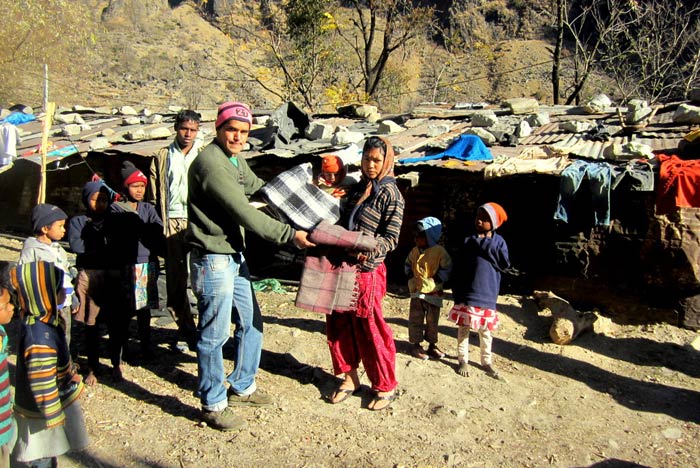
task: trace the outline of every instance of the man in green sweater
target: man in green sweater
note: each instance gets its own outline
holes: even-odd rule
[[[255,378],[259,365],[262,347],[262,316],[251,285],[249,271],[243,254],[245,249],[244,229],[254,232],[262,238],[280,244],[292,242],[299,248],[313,247],[305,231],[297,230],[253,208],[248,201],[248,196],[257,192],[265,182],[254,174],[243,157],[238,156],[246,144],[252,123],[252,113],[244,103],[227,102],[219,106],[216,124],[216,139],[202,150],[188,171],[188,243],[191,249],[190,260],[193,290],[197,296],[199,314],[197,348],[198,372],[198,388],[202,409],[202,418],[208,425],[223,431],[238,430],[245,426],[245,421],[235,415],[229,408],[235,406],[263,406],[272,404],[272,398],[257,388]],[[235,369],[225,376],[222,347],[230,338],[230,323],[235,323],[234,352]],[[229,384],[228,392],[224,384],[225,379]]]

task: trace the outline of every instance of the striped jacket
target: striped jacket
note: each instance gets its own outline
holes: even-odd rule
[[[21,327],[17,358],[16,397],[16,412],[26,417],[46,419],[47,429],[62,425],[65,419],[63,408],[69,405],[78,398],[84,387],[81,381],[72,381],[71,360],[65,336],[61,328],[38,321],[31,324],[23,323]]]
[[[359,270],[364,271],[372,271],[384,262],[386,255],[397,247],[403,218],[404,200],[393,178],[387,178],[377,186],[376,192],[364,201],[355,214],[353,230],[360,231],[375,237],[377,241],[377,247],[370,253],[365,261],[359,264]],[[360,193],[355,191],[350,197],[347,210],[352,210],[354,203]],[[355,187],[363,188],[361,183]]]
[[[7,444],[12,438],[13,415],[12,408],[12,398],[8,362],[8,351],[7,353],[8,338],[4,327],[0,325],[1,348],[0,349],[0,446]]]

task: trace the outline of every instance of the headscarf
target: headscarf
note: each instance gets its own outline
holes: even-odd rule
[[[385,144],[386,149],[383,166],[378,176],[374,179],[369,179],[366,175],[363,169],[361,182],[366,184],[365,190],[358,200],[356,206],[360,205],[378,190],[379,186],[383,183],[385,178],[387,178],[386,182],[395,180],[393,178],[394,161],[395,157],[393,148],[389,140],[383,137],[372,137],[374,138],[378,138]]]
[[[62,288],[64,272],[51,263],[43,261],[37,261],[16,266],[10,271],[11,282],[18,295],[21,315],[29,326],[34,324],[37,319],[42,322],[54,326],[58,326],[60,322],[60,317],[58,313],[58,290]]]

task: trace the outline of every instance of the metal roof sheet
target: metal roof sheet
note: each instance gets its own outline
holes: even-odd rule
[[[620,125],[616,107],[599,114],[585,114],[579,106],[549,106],[541,105],[538,112],[549,114],[550,123],[534,129],[531,135],[522,139],[516,147],[496,146],[489,148],[494,155],[518,156],[525,147],[536,146],[557,145],[561,147],[575,147],[575,155],[595,159],[603,158],[606,147],[615,144],[625,144],[632,140],[649,145],[653,151],[671,151],[676,148],[680,139],[691,130],[692,126],[673,123],[672,118],[673,113],[665,111],[656,114],[648,125],[629,134],[615,136],[605,143],[581,139],[582,135],[565,131],[559,128],[559,122],[586,119],[612,125]],[[62,135],[64,124],[53,124],[49,140],[53,144],[46,162],[52,163],[59,160],[72,151],[85,155],[89,152],[109,154],[131,154],[141,156],[149,156],[165,145],[173,137],[132,141],[125,137],[131,131],[142,129],[146,131],[161,127],[172,129],[175,113],[162,114],[163,120],[156,124],[123,125],[123,119],[127,116],[100,113],[93,109],[78,111],[87,127],[73,138]],[[405,116],[396,120],[403,123],[406,129],[402,132],[388,136],[397,150],[397,160],[422,156],[440,147],[446,147],[452,139],[458,136],[471,126],[470,117],[483,109],[457,109],[448,104],[427,105],[423,104],[411,113],[412,119],[406,121]],[[331,144],[330,140],[310,140],[299,138],[284,145],[264,150],[253,148],[243,154],[248,158],[269,154],[284,158],[342,150]],[[37,120],[19,126],[22,135],[18,150],[20,157],[38,163],[40,159],[38,150],[41,142],[42,122]],[[334,127],[341,125],[368,136],[377,134],[378,125],[364,120],[335,116],[313,119]],[[435,160],[409,164],[403,167],[426,166],[465,170],[478,170],[484,164],[449,160]],[[90,142],[103,133],[107,132],[110,146],[100,150],[90,150]],[[450,125],[449,131],[438,136],[428,137],[428,128],[436,123]],[[508,116],[509,111],[505,108],[489,105],[486,110],[492,110],[498,115],[505,116],[505,122],[522,116]],[[207,121],[200,125],[206,140],[214,134],[213,122]],[[201,112],[209,117],[216,114],[208,109]]]

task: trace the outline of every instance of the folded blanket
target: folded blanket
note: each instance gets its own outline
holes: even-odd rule
[[[312,163],[305,163],[294,167],[280,174],[261,188],[261,194],[265,200],[284,221],[290,223],[298,229],[311,230],[322,220],[328,220],[331,224],[339,221],[340,215],[339,200],[324,191],[312,183]]]
[[[334,311],[341,312],[357,310],[357,279],[358,271],[355,265],[348,263],[347,249],[361,251],[372,251],[377,245],[375,237],[356,231],[349,231],[341,227],[325,222],[320,222],[309,235],[309,239],[319,246],[308,250],[295,303],[298,308],[329,314]]]

